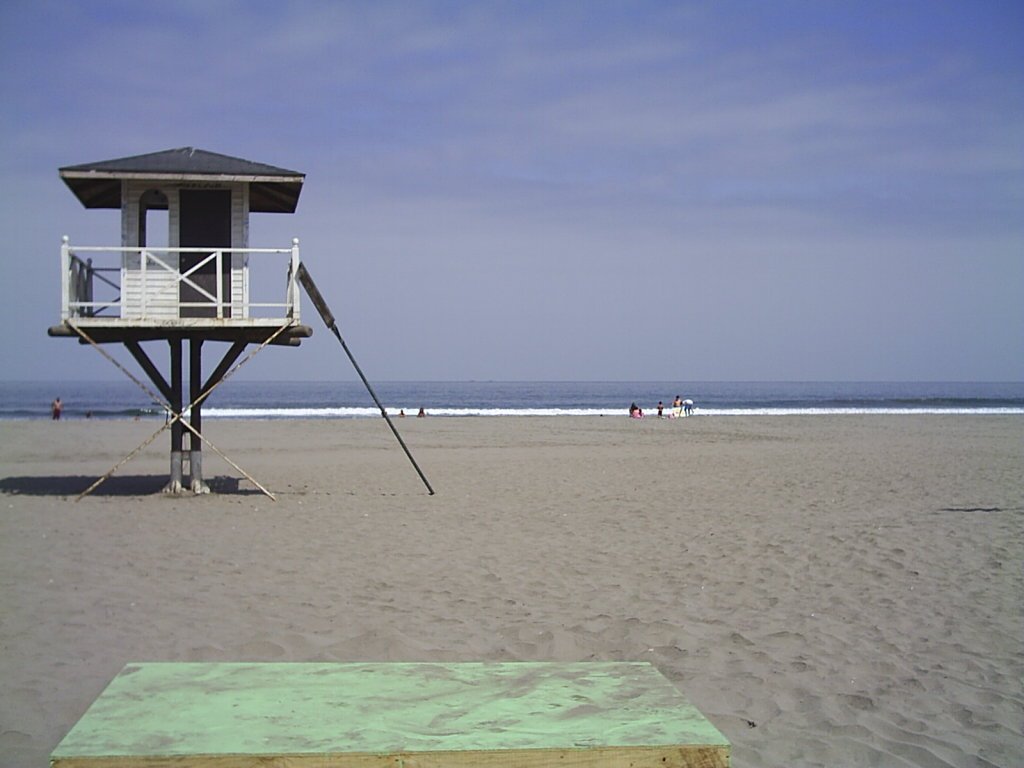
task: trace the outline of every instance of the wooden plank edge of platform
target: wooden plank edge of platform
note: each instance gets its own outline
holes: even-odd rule
[[[577,748],[399,752],[382,754],[344,753],[261,755],[214,755],[78,757],[70,756],[51,758],[51,768],[182,768],[187,765],[196,768],[509,768],[632,768],[729,768],[731,747],[715,744],[651,747],[581,747]]]

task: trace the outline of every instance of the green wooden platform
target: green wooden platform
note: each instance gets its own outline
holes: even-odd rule
[[[259,765],[280,768],[403,768],[584,766],[650,768],[723,768],[729,766],[729,742],[654,667],[647,663],[597,662],[583,663],[137,663],[126,665],[51,754],[53,768],[104,768],[200,766],[204,768],[246,768]]]

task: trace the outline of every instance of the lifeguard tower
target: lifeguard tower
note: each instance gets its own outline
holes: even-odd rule
[[[187,461],[189,486],[196,493],[208,492],[202,470],[201,405],[211,388],[219,384],[249,344],[297,345],[313,331],[301,323],[297,277],[300,265],[298,239],[285,248],[249,248],[249,213],[294,213],[305,178],[298,172],[189,147],[61,168],[60,176],[86,208],[121,209],[121,246],[73,246],[66,235],[61,246],[61,324],[49,328],[49,336],[78,338],[84,345],[123,344],[162,395],[172,416],[169,492],[181,492]],[[166,244],[147,243],[147,213],[167,210]],[[202,377],[202,350],[206,341],[230,344],[207,380]],[[164,342],[170,347],[169,373],[165,378],[141,345],[145,342]],[[183,402],[183,347],[188,344],[189,401]],[[186,413],[190,452],[182,452]]]

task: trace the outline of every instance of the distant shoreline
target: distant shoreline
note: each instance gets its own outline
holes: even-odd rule
[[[397,416],[401,408],[410,416],[423,407],[432,416],[617,416],[628,413],[629,403],[637,403],[649,417],[654,415],[661,400],[664,414],[670,415],[673,398],[693,399],[695,416],[790,415],[840,415],[865,413],[1024,414],[1024,383],[886,383],[801,383],[529,382],[512,383],[450,382],[381,382],[374,387],[390,415]],[[209,419],[266,418],[374,418],[380,413],[361,383],[259,383],[230,381],[214,392],[202,410]],[[130,381],[110,384],[81,383],[66,389],[46,385],[0,384],[0,418],[48,418],[51,399],[62,397],[65,418],[117,418],[164,419],[163,410]]]

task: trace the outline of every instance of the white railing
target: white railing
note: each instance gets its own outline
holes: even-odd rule
[[[248,248],[215,249],[199,247],[192,248],[73,246],[65,236],[61,248],[61,320],[72,319],[95,325],[204,324],[249,325],[300,320],[300,291],[295,279],[300,264],[298,239],[293,239],[292,247],[282,249]],[[278,262],[280,272],[251,268],[250,261]]]

